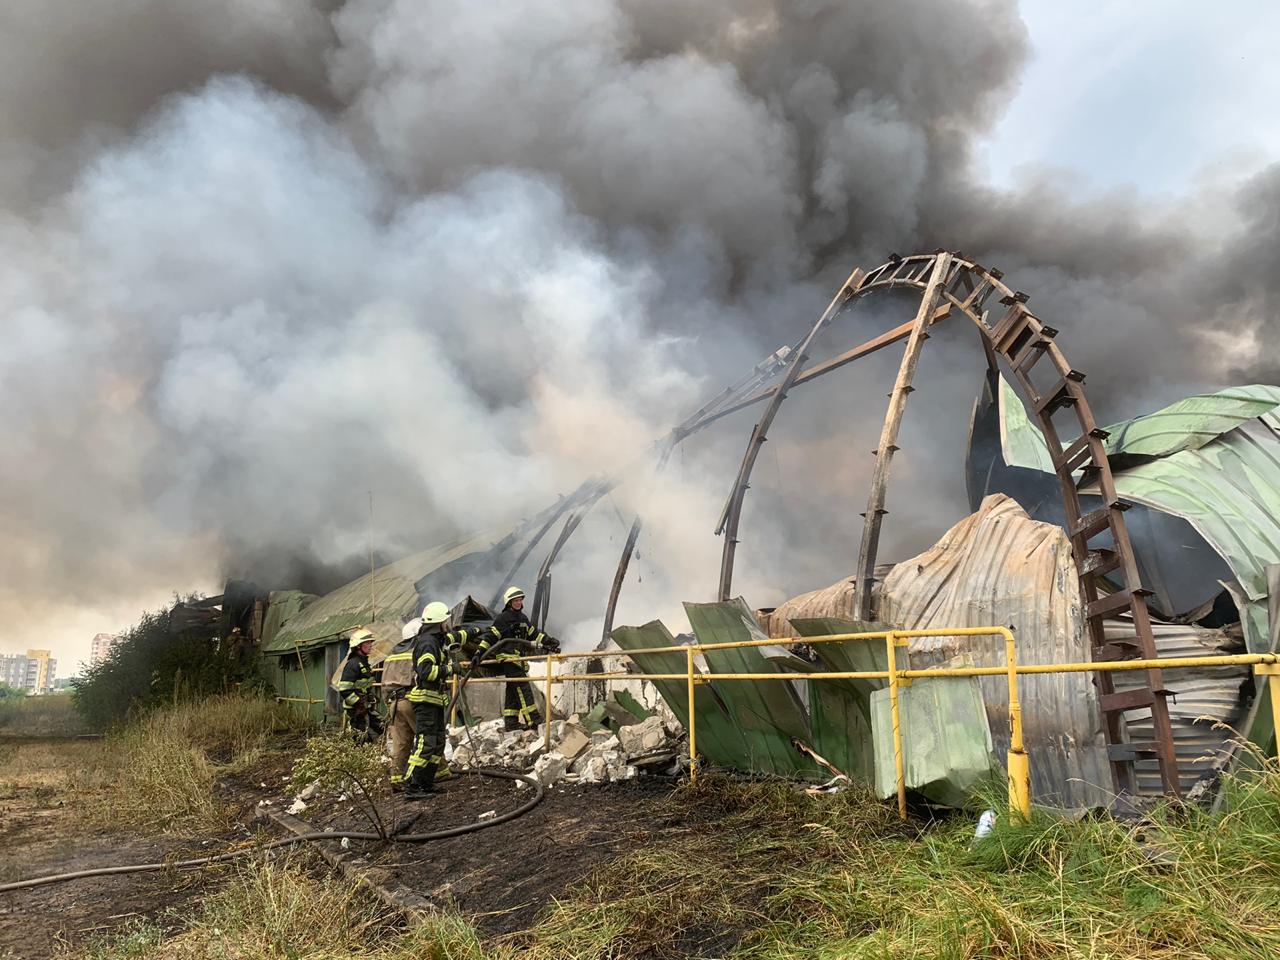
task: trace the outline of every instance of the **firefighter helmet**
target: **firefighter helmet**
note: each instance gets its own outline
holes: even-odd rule
[[[436,624],[445,622],[448,618],[450,614],[450,610],[445,603],[438,601],[432,601],[425,606],[422,615],[422,620],[423,624]]]
[[[504,606],[510,604],[513,600],[525,597],[525,592],[521,588],[512,586],[508,588],[503,595],[503,600]]]
[[[369,629],[361,627],[357,629],[352,633],[349,644],[352,649],[365,642],[372,642],[374,639],[374,633]]]
[[[422,618],[414,618],[407,622],[402,629],[402,640],[408,640],[414,638],[419,631],[423,623]]]

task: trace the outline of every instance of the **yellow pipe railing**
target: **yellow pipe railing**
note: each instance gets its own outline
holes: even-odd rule
[[[1121,672],[1134,670],[1199,668],[1234,665],[1253,665],[1256,674],[1275,678],[1268,684],[1274,715],[1280,718],[1280,656],[1273,654],[1251,654],[1054,664],[1018,664],[1014,633],[1002,626],[880,631],[684,645],[624,651],[548,654],[541,657],[513,658],[520,662],[545,661],[545,694],[549,720],[553,684],[618,679],[685,681],[687,694],[690,779],[696,781],[698,773],[695,696],[696,683],[707,682],[874,679],[887,680],[890,702],[899,816],[906,818],[905,759],[902,746],[900,689],[916,679],[1003,676],[1008,681],[1010,745],[1007,755],[1009,804],[1011,812],[1024,819],[1031,815],[1030,759],[1026,752],[1018,687],[1018,675],[1083,672]],[[887,669],[882,671],[830,671],[795,673],[719,673],[702,676],[695,671],[695,656],[704,651],[795,644],[813,644],[881,639],[886,643]],[[993,636],[1004,640],[1005,666],[898,669],[897,652],[915,638]],[[685,673],[635,673],[631,672],[555,675],[554,663],[576,659],[632,658],[664,653],[684,653],[686,661]],[[468,683],[507,683],[507,677],[472,677]],[[550,748],[550,723],[545,730],[546,746]]]

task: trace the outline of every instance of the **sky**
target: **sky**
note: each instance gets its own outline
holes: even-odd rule
[[[1006,112],[980,150],[993,183],[1014,183],[1032,171],[1053,168],[1085,191],[1136,190],[1145,194],[1178,196],[1202,181],[1241,175],[1280,158],[1280,126],[1274,122],[1280,83],[1280,57],[1276,57],[1275,40],[1280,34],[1280,5],[1264,2],[1227,2],[1207,7],[1161,0],[1128,0],[1122,3],[1062,3],[1034,0],[1019,7],[1029,33],[1032,54]]]
[[[898,100],[848,97],[850,123],[813,138],[817,215],[798,228],[797,246],[830,251],[846,217],[858,219],[871,253],[855,242],[813,272],[776,260],[768,237],[795,223],[794,198],[768,193],[787,152],[767,137],[778,131],[720,70],[680,60],[681,38],[751,76],[752,92],[784,90],[797,116],[824,110],[824,77],[770,88],[770,58],[738,61],[692,12],[655,0],[639,28],[670,71],[617,65],[615,8],[635,14],[629,0],[572,6],[588,26],[568,29],[551,17],[530,34],[486,36],[487,21],[447,13],[440,22],[396,0],[350,0],[337,28],[344,47],[318,68],[298,52],[323,28],[290,0],[263,0],[263,22],[280,13],[284,29],[240,57],[240,39],[198,4],[175,36],[208,35],[198,49],[267,80],[268,92],[236,80],[179,84],[146,121],[108,95],[76,147],[94,159],[63,197],[43,200],[0,239],[31,259],[30,279],[0,280],[0,299],[29,284],[48,319],[9,343],[20,363],[99,350],[120,368],[63,367],[64,383],[32,379],[32,410],[96,375],[89,408],[64,431],[120,452],[119,462],[87,449],[86,483],[74,461],[32,481],[32,501],[5,504],[11,512],[54,511],[45,540],[13,516],[12,563],[39,582],[43,563],[66,581],[41,592],[11,576],[11,594],[0,653],[51,647],[64,677],[75,672],[96,633],[120,631],[178,591],[217,594],[228,545],[203,536],[219,517],[243,512],[268,540],[307,525],[307,549],[326,559],[366,521],[361,457],[316,450],[336,429],[354,451],[374,418],[386,435],[368,438],[371,459],[383,443],[411,483],[378,496],[382,514],[401,512],[428,485],[441,515],[456,515],[509,481],[491,463],[507,461],[529,493],[513,515],[576,485],[603,451],[633,451],[703,398],[689,383],[718,385],[760,358],[726,345],[721,365],[679,376],[673,360],[695,330],[750,329],[770,348],[786,340],[762,316],[811,316],[852,256],[869,267],[895,236],[925,233],[924,161],[964,109],[892,59],[866,67]],[[1091,273],[1090,243],[1132,212],[1134,273],[1141,275],[1182,242],[1161,218],[1216,224],[1240,183],[1280,159],[1280,61],[1269,48],[1280,33],[1280,4],[1227,2],[1214,7],[1154,0],[1084,5],[1034,1],[1020,5],[1026,48],[1006,93],[1001,70],[958,61],[954,68],[987,83],[973,112],[972,180],[1033,198],[1047,188],[1075,205],[1057,270],[1053,218],[1028,230],[1049,242],[1013,266],[1050,305],[1075,305],[1065,287],[1078,275],[1112,293],[1135,341],[1161,314],[1160,275],[1121,290],[1105,268]],[[445,448],[461,451],[480,432],[500,437],[442,479],[412,414],[388,425],[388,405],[349,389],[409,363],[429,371],[400,408],[450,410]],[[630,117],[657,117],[672,88],[715,107],[672,126],[669,143],[690,143],[687,179],[652,178]],[[414,61],[421,49],[447,60],[455,44],[471,44],[474,73],[423,96]],[[503,88],[511,50],[546,43],[571,65],[563,74],[527,68],[533,93]],[[219,472],[259,469],[227,462],[221,450],[264,443],[261,492],[217,497]],[[727,475],[699,485],[696,451],[664,502],[717,510]],[[1219,382],[1193,383],[1184,369],[1175,383],[1132,383],[1126,416]],[[511,321],[518,329],[489,382],[475,386],[472,363]],[[476,142],[423,135],[491,107],[500,113]],[[454,328],[463,345],[422,338],[403,312],[463,317]],[[591,110],[568,146],[546,136],[545,124],[591,94]],[[378,545],[390,557],[455,530],[432,519]],[[791,452],[841,426],[816,409],[832,392],[792,403],[815,422]],[[918,0],[867,28],[905,35],[932,0]],[[1257,360],[1247,316],[1222,339],[1221,354]],[[144,132],[123,148],[111,141],[106,113],[125,115]],[[791,486],[796,506],[760,534],[779,537],[813,502]],[[58,324],[58,308],[79,298],[93,307],[85,327]],[[293,319],[334,305],[315,338],[299,340]],[[282,492],[280,480],[296,467],[330,482]],[[553,455],[537,457],[516,439],[551,429]],[[332,97],[344,103],[343,125],[325,128],[308,111],[330,109]],[[724,291],[756,284],[773,292],[751,308]],[[264,411],[270,434],[242,436],[245,410]],[[443,264],[454,285],[421,282],[420,263]],[[695,563],[719,554],[700,516]],[[956,518],[922,517],[916,548]],[[974,229],[999,251],[1001,212]],[[263,183],[281,206],[273,220],[252,200]],[[199,235],[218,269],[185,254],[190,236]],[[528,116],[518,97],[542,94],[548,116]],[[646,533],[678,554],[688,546],[673,531]],[[127,534],[131,556],[114,558],[104,544]],[[656,243],[647,231],[670,220],[675,241]],[[740,457],[741,436],[731,435],[717,464]],[[402,206],[395,193],[406,185],[429,199]],[[815,556],[804,575],[824,582],[826,557]],[[227,199],[243,188],[244,205],[227,224]],[[953,46],[999,60],[961,35]],[[957,406],[973,393],[962,377],[953,386]],[[724,158],[703,159],[707,143],[726,145]],[[46,165],[55,180],[75,150]],[[88,97],[88,90],[54,86],[57,96]],[[436,165],[424,172],[412,162],[426,150]],[[33,99],[57,121],[51,94]],[[131,76],[174,67],[160,58]],[[147,397],[156,416],[138,416],[138,397]],[[378,16],[403,18],[399,30],[383,29]],[[512,171],[526,160],[545,180]],[[1083,326],[1114,322],[1105,317],[1072,317]],[[877,49],[860,49],[847,58],[874,61]],[[807,58],[811,36],[791,45]],[[718,177],[700,179],[704,160]]]

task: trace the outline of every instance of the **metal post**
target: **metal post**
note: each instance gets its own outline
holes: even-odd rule
[[[688,726],[690,771],[690,783],[696,782],[697,776],[696,727],[694,665],[694,652],[692,648],[686,648],[687,668],[687,693],[689,722]]]
[[[1255,676],[1259,678],[1259,685],[1265,684],[1268,689],[1272,713],[1272,719],[1273,731],[1276,731],[1276,745],[1277,757],[1280,757],[1280,664],[1272,663],[1257,663],[1254,668]]]
[[[544,741],[544,747],[547,752],[551,751],[552,695],[552,672],[553,654],[548,654],[546,658],[545,696]]]
[[[1005,640],[1008,687],[1009,717],[1011,739],[1007,756],[1008,778],[1008,793],[1010,810],[1024,821],[1029,821],[1031,813],[1031,796],[1029,762],[1024,746],[1021,705],[1018,694],[1017,682],[1016,646],[1012,631],[1003,627],[1000,631]]]
[[[457,718],[458,716],[459,702],[460,678],[455,670],[451,680],[451,706],[449,724],[454,727],[458,726]]]
[[[900,819],[906,822],[907,816],[905,774],[901,732],[899,692],[899,681],[896,663],[896,647],[898,643],[897,633],[891,631],[886,635],[888,678],[889,684],[897,792],[898,807]]]

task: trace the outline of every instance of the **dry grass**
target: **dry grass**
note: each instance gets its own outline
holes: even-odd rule
[[[298,731],[298,714],[274,702],[228,695],[167,707],[146,715],[107,738],[97,772],[106,796],[91,807],[103,824],[145,825],[165,830],[222,829],[227,811],[219,807],[211,792],[216,775],[252,765],[281,737]]]
[[[36,738],[49,737],[73,737],[90,731],[75,709],[70,694],[58,694],[12,700],[0,701],[0,737]]]

